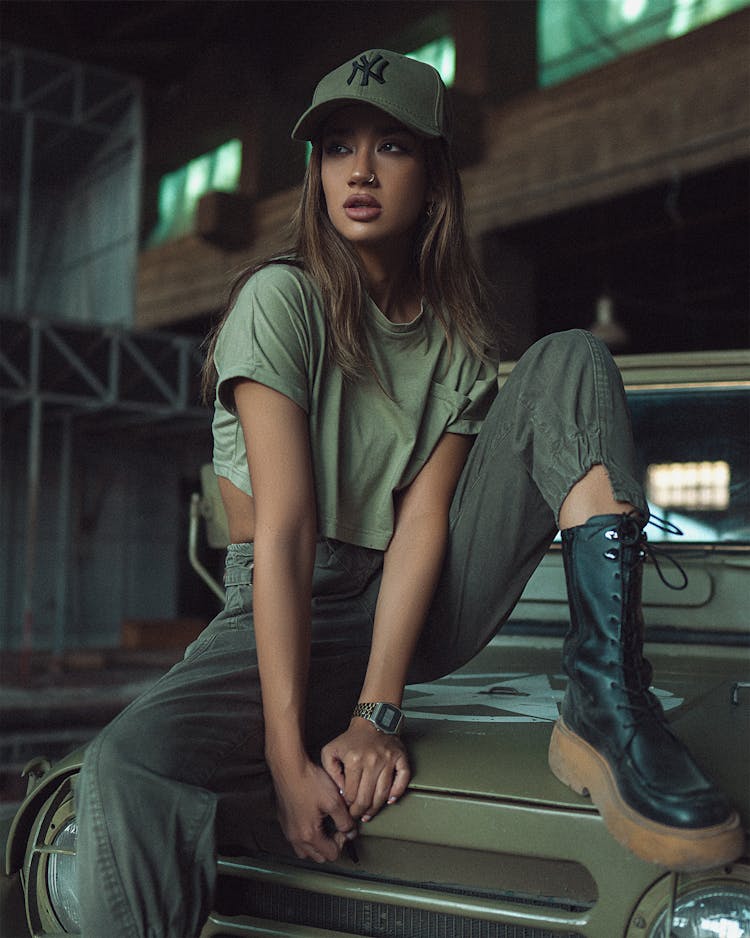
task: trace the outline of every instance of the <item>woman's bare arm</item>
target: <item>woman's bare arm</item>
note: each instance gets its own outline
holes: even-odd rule
[[[384,558],[384,567],[376,611],[371,652],[360,701],[385,701],[400,706],[409,665],[434,594],[447,546],[449,508],[458,479],[473,441],[472,437],[447,433],[441,439],[430,458],[410,485],[399,497],[394,532]],[[396,800],[406,789],[410,776],[408,761],[401,740],[380,733],[366,720],[354,717],[347,731],[323,749],[323,764],[337,784],[343,789],[353,817],[368,819],[387,801]]]
[[[458,479],[473,441],[473,437],[448,433],[444,435],[429,459],[412,483],[401,495],[396,507],[396,520],[393,536],[385,554],[383,576],[376,609],[375,626],[369,664],[362,691],[362,700],[384,700],[400,706],[408,668],[435,591],[447,544],[449,509]]]
[[[276,787],[282,827],[298,855],[320,860],[337,857],[352,822],[335,785],[306,755],[304,743],[304,719],[310,651],[311,588],[316,536],[316,515],[307,418],[303,410],[279,392],[252,381],[242,380],[235,384],[235,400],[246,443],[254,497],[255,549],[253,584],[253,609],[266,731],[266,756]],[[326,815],[331,815],[338,832],[334,838],[327,837],[322,826]]]

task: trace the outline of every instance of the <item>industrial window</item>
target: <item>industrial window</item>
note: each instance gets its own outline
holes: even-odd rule
[[[683,532],[684,537],[675,537],[652,526],[647,529],[650,541],[670,540],[709,543],[747,543],[750,536],[750,448],[746,430],[750,423],[750,389],[738,383],[737,387],[728,386],[635,390],[628,395],[639,459],[651,512],[657,517],[667,519]]]
[[[671,510],[682,509],[693,511],[726,510],[729,505],[731,473],[729,464],[725,460],[714,461],[656,464],[649,465],[647,469],[646,489],[649,500]]]
[[[456,55],[455,42],[451,36],[443,36],[407,54],[407,56],[421,62],[431,65],[438,71],[447,87],[453,86],[455,78]]]
[[[749,5],[750,0],[539,0],[538,17],[538,76],[540,86],[553,85],[643,47],[679,36]]]
[[[238,139],[232,139],[214,150],[192,160],[184,166],[163,176],[160,182],[158,200],[158,222],[148,241],[148,245],[153,246],[185,235],[192,231],[194,216],[198,200],[209,191],[219,191],[232,192],[238,189],[242,159],[242,145]]]

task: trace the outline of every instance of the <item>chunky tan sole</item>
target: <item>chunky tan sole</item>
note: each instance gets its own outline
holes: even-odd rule
[[[680,872],[691,872],[716,868],[736,860],[744,850],[744,833],[737,813],[733,812],[725,823],[707,828],[694,829],[676,828],[661,824],[639,814],[622,799],[615,779],[607,761],[589,744],[570,730],[560,717],[554,727],[549,749],[549,765],[556,777],[579,794],[589,795],[599,811],[608,830],[622,844],[643,860]]]

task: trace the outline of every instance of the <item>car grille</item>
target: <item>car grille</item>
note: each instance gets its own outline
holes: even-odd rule
[[[217,905],[222,912],[229,915],[247,915],[272,921],[317,927],[334,935],[338,932],[370,938],[584,938],[577,932],[554,932],[541,928],[484,921],[464,916],[390,904],[315,893],[270,883],[243,883],[235,879],[221,879]]]

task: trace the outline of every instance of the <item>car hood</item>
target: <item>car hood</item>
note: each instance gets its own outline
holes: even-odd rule
[[[413,763],[412,789],[584,809],[592,804],[555,779],[547,766],[547,748],[567,680],[560,670],[560,640],[500,637],[467,666],[435,683],[409,686],[403,703],[407,716],[407,740]],[[654,666],[653,692],[660,698],[672,726],[689,747],[696,760],[722,788],[741,812],[746,827],[750,821],[750,747],[747,740],[750,723],[750,687],[740,687],[736,702],[732,702],[734,684],[750,680],[750,656],[747,649],[694,649],[671,645],[659,647],[648,655]]]

